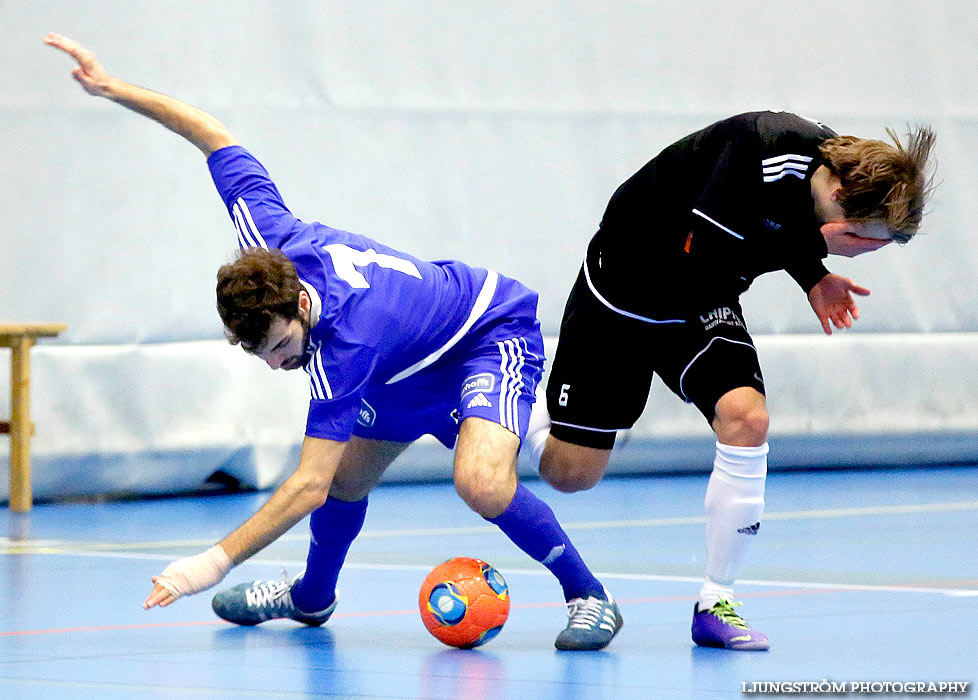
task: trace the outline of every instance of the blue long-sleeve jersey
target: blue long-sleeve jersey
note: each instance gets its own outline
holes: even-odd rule
[[[348,440],[355,423],[364,391],[372,383],[394,383],[426,368],[493,319],[505,318],[511,306],[529,295],[535,299],[536,294],[514,280],[456,261],[424,261],[362,236],[314,222],[306,223],[292,215],[264,167],[244,147],[232,146],[213,152],[208,159],[211,175],[235,225],[240,248],[280,249],[295,265],[300,281],[312,300],[311,328],[305,369],[310,376],[311,397],[306,435],[336,440]]]

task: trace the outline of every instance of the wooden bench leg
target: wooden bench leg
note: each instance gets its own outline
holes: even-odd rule
[[[28,337],[19,337],[13,345],[11,357],[11,399],[10,444],[10,508],[12,512],[23,513],[29,511],[32,505],[30,450],[31,429],[29,393],[30,379],[30,351],[33,341]]]

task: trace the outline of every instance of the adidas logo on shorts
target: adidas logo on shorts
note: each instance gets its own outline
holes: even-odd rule
[[[469,402],[466,406],[466,408],[480,407],[493,408],[492,403],[486,398],[484,394],[480,392],[472,399]]]

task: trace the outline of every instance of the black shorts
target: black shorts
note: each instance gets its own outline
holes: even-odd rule
[[[764,385],[756,350],[744,323],[740,304],[735,298],[694,316],[658,320],[635,318],[620,310],[613,310],[592,292],[582,268],[565,308],[556,352],[547,387],[547,403],[552,421],[551,435],[574,444],[608,450],[614,445],[616,431],[629,429],[645,410],[653,376],[657,373],[671,391],[688,403],[693,403],[712,424],[717,401],[730,390],[748,386],[764,394]]]

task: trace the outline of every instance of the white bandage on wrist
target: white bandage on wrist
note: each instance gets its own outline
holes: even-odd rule
[[[215,545],[200,554],[182,558],[168,565],[156,579],[156,583],[164,587],[176,599],[184,595],[190,595],[207,589],[217,584],[225,577],[232,567],[232,562],[220,545]]]

